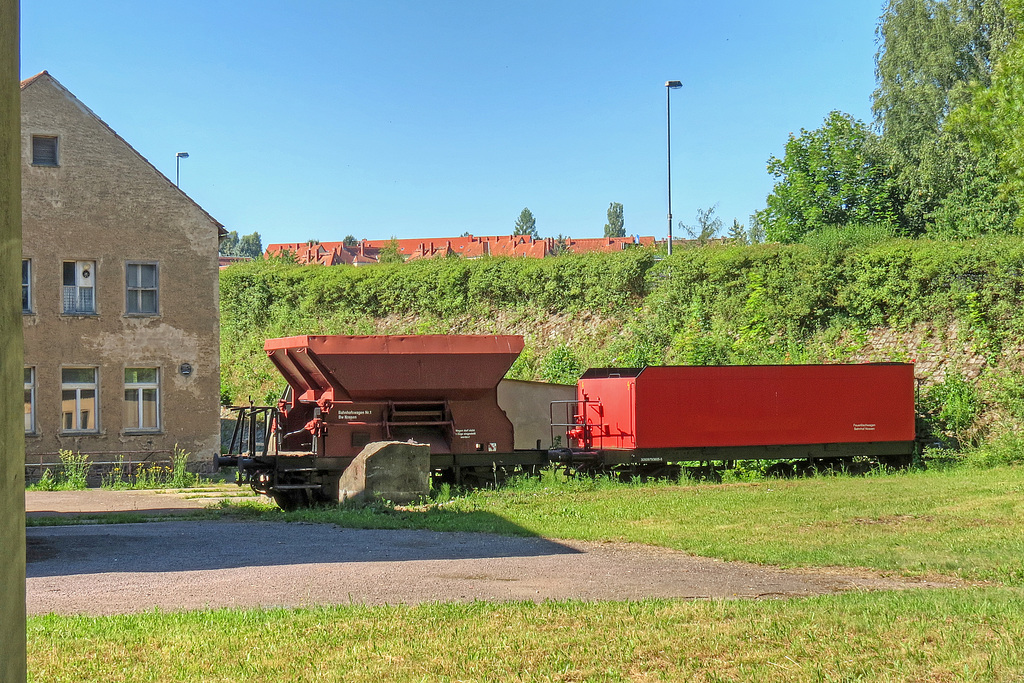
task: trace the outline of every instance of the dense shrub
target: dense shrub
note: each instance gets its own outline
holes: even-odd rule
[[[954,437],[968,433],[963,421],[983,420],[993,410],[1012,426],[1024,421],[1019,358],[1003,352],[1024,340],[1024,242],[1011,237],[952,242],[890,238],[875,228],[854,228],[841,231],[823,231],[804,244],[718,245],[679,250],[666,259],[640,248],[613,254],[564,255],[550,259],[486,258],[472,261],[452,258],[354,268],[310,266],[272,260],[235,265],[221,273],[222,335],[222,394],[236,402],[276,400],[282,383],[262,352],[264,338],[300,334],[449,333],[522,333],[528,346],[508,375],[515,378],[569,381],[587,366],[627,367],[661,363],[714,364],[846,361],[861,348],[868,332],[880,328],[907,330],[923,325],[936,331],[955,325],[961,343],[990,360],[982,380],[997,370],[1005,376],[998,382],[970,382],[977,397],[964,403],[951,385],[930,395],[937,408],[924,407],[940,433]],[[887,359],[906,360],[915,349]]]

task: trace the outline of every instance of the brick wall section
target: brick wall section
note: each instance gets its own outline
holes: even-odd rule
[[[1024,363],[1024,344],[1009,346],[996,355],[991,357],[982,352],[972,334],[954,323],[941,328],[921,325],[905,330],[882,328],[868,331],[862,339],[848,335],[844,342],[854,344],[861,343],[860,348],[849,357],[848,362],[915,361],[915,376],[925,385],[943,381],[948,372],[959,372],[972,381],[977,379],[981,372],[992,365],[1020,369]]]

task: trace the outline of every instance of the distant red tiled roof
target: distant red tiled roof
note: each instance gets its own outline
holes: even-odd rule
[[[270,244],[265,253],[270,256],[291,252],[299,263],[319,263],[325,265],[348,263],[355,265],[377,262],[380,250],[388,247],[394,242],[402,256],[409,260],[456,255],[466,258],[477,258],[488,255],[541,258],[555,252],[558,239],[554,238],[537,238],[521,235],[481,236],[466,235],[459,237],[424,239],[362,240],[359,246],[347,246],[340,242],[325,242]],[[564,238],[569,251],[578,253],[619,251],[634,245],[650,247],[655,245],[655,237],[623,237],[619,238],[586,238],[580,239]]]
[[[309,243],[298,243],[270,244],[265,251],[267,256],[279,256],[286,252],[292,253],[298,263],[306,264],[337,265],[343,264],[356,265],[363,265],[377,263],[378,250],[369,248],[364,243],[357,246],[348,246],[341,242],[319,242]]]

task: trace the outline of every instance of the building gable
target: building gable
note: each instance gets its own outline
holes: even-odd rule
[[[181,219],[189,214],[190,223],[205,223],[218,238],[226,234],[222,225],[173,183],[89,108],[47,72],[43,72],[21,82],[22,114],[22,153],[29,169],[32,186],[43,188],[42,196],[23,191],[23,202],[29,202],[26,213],[32,215],[32,203],[41,201],[48,205],[47,210],[58,208],[79,212],[108,213],[96,206],[100,203],[116,203],[122,218],[138,218],[141,228],[153,229],[153,219],[166,218],[169,224],[179,224]],[[44,167],[33,163],[33,140],[36,136],[57,138],[57,163]],[[205,252],[205,239],[196,234],[193,246],[198,252]],[[104,187],[118,187],[118,192],[104,191]],[[83,188],[83,192],[77,194],[74,188]]]

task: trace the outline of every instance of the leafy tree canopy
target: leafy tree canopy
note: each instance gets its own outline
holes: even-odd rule
[[[404,258],[401,254],[398,242],[396,238],[392,237],[388,244],[380,249],[378,255],[378,262],[383,264],[390,263],[400,263],[404,262]]]
[[[722,219],[714,215],[717,209],[717,204],[706,209],[698,209],[696,215],[696,225],[685,225],[683,221],[679,221],[678,226],[686,232],[689,236],[700,244],[705,244],[719,233],[723,225]]]
[[[736,219],[734,219],[732,224],[730,227],[727,235],[730,241],[736,244],[744,245],[748,243],[748,233],[745,227]]]
[[[247,257],[257,259],[261,257],[263,253],[261,237],[257,231],[251,234],[242,236],[239,240],[237,249],[239,256]]]
[[[223,256],[231,256],[236,254],[239,239],[237,231],[230,231],[220,240],[219,249],[219,254]]]
[[[768,239],[785,242],[799,241],[807,234],[832,226],[843,226],[853,223],[894,223],[895,215],[892,199],[892,181],[888,175],[885,155],[879,147],[877,138],[864,123],[845,113],[833,110],[826,119],[822,127],[812,131],[802,129],[799,136],[790,135],[783,158],[770,157],[768,171],[779,180],[767,200],[767,207],[756,215],[756,223],[763,228]]]
[[[238,256],[256,259],[261,258],[263,254],[263,248],[261,238],[258,232],[239,237],[237,231],[231,231],[220,241],[219,250],[219,254],[225,256]]]
[[[1024,33],[1018,31],[995,63],[989,83],[975,82],[971,89],[973,97],[969,103],[960,107],[951,114],[951,128],[964,134],[975,153],[990,164],[981,170],[1001,180],[997,198],[1005,203],[1014,202],[1014,232],[1024,232],[1024,218],[1014,198],[1024,196]],[[1006,0],[1005,7],[1009,23],[1016,27],[1024,26],[1024,0]]]
[[[527,235],[536,239],[539,237],[534,216],[528,208],[524,208],[517,219],[515,225],[513,235]]]
[[[355,247],[360,245],[359,241],[353,235],[349,234],[343,238],[343,245],[349,247]]]
[[[623,204],[612,201],[607,211],[608,222],[604,225],[604,237],[625,237],[626,234],[624,225]]]
[[[960,206],[942,206],[981,189],[984,196],[994,196],[993,190],[979,187],[979,174],[984,180],[992,177],[977,169],[984,161],[964,143],[962,136],[947,129],[947,120],[953,110],[971,102],[970,83],[985,88],[991,83],[993,63],[1005,49],[1014,31],[1001,0],[889,0],[877,30],[879,48],[876,57],[877,87],[873,95],[873,111],[895,176],[900,221],[904,230],[914,235],[930,231],[937,217],[963,213]],[[975,210],[988,215],[1001,213],[1005,207],[975,204]]]
[[[974,81],[988,86],[995,57],[1005,48],[1013,31],[1001,0],[890,0],[877,29],[879,47],[876,57],[877,87],[873,95],[873,111],[885,139],[901,162],[912,162],[919,159],[923,148],[938,136],[950,111],[969,94],[962,87]]]
[[[559,256],[570,252],[570,249],[568,245],[568,238],[560,233],[555,238],[550,256]]]

